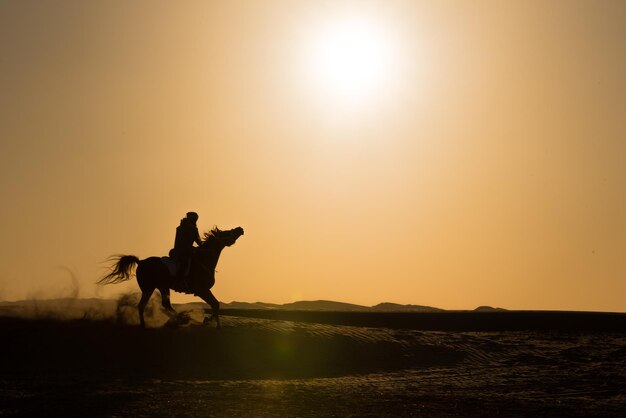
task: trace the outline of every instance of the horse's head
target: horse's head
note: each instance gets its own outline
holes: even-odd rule
[[[225,246],[229,246],[233,245],[240,236],[244,234],[244,231],[242,227],[237,227],[230,230],[223,231],[217,228],[215,228],[209,233],[215,240],[219,242]]]
[[[226,246],[230,246],[234,244],[238,238],[244,234],[244,231],[242,227],[237,227],[229,231],[225,231],[226,233],[223,239],[223,243],[224,242]]]

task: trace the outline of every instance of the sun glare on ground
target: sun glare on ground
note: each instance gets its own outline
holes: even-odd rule
[[[353,106],[361,104],[368,99],[374,98],[388,87],[395,62],[395,46],[384,25],[365,19],[344,19],[318,25],[312,32],[307,50],[308,71],[313,82],[314,91],[326,101],[347,106]]]

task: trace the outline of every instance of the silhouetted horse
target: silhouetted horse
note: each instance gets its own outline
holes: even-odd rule
[[[188,288],[181,288],[179,283],[175,283],[175,277],[171,275],[169,270],[159,257],[150,257],[146,259],[140,260],[134,255],[121,255],[112,257],[117,261],[110,273],[97,282],[101,284],[116,284],[130,279],[133,265],[137,264],[136,275],[138,284],[142,292],[142,296],[138,306],[141,327],[145,327],[144,316],[144,309],[154,290],[159,288],[162,298],[162,304],[171,318],[177,315],[170,302],[170,288],[176,291],[184,293],[192,293],[207,302],[212,307],[212,315],[210,319],[205,318],[205,324],[214,318],[216,318],[218,329],[221,325],[219,317],[219,303],[210,290],[215,282],[215,269],[220,255],[225,246],[232,246],[244,232],[240,226],[231,230],[223,231],[216,228],[205,234],[203,241],[192,255],[189,274],[187,278]]]

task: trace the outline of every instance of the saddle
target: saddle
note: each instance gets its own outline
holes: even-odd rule
[[[175,260],[168,256],[160,257],[161,262],[167,267],[169,273],[172,277],[176,277],[178,273],[180,268],[184,268],[184,274],[181,276],[185,278],[189,275],[191,267],[191,261],[187,262],[185,266],[180,266]]]
[[[173,259],[169,257],[161,257],[160,259],[163,264],[167,267],[169,273],[172,280],[171,288],[177,292],[191,294],[192,292],[188,281],[188,277],[190,272],[191,266],[191,261],[188,262],[186,266],[181,266]],[[177,274],[180,268],[184,268],[184,273],[181,278]]]

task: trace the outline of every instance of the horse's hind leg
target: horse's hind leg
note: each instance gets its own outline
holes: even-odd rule
[[[150,288],[148,289],[142,289],[142,296],[138,305],[140,324],[142,328],[145,328],[144,313],[145,306],[146,306],[151,296],[155,289],[156,288]]]
[[[170,289],[168,288],[160,288],[159,290],[161,294],[162,304],[163,307],[168,315],[172,319],[176,318],[177,314],[177,313],[173,308],[171,304],[170,297]]]
[[[217,328],[221,328],[221,322],[219,317],[219,313],[220,303],[215,297],[210,290],[209,290],[197,295],[211,306],[212,310],[212,316],[207,320],[205,317],[205,323],[209,323],[211,319],[215,319],[217,324]]]

